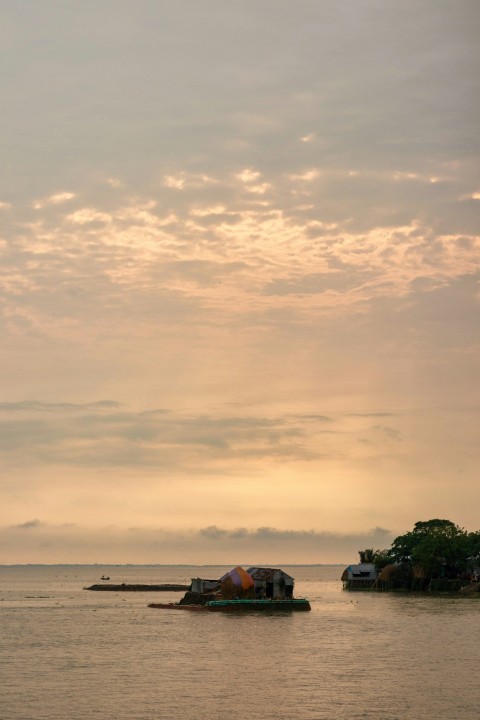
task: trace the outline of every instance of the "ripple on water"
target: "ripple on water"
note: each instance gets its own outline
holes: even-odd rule
[[[143,593],[90,593],[81,589],[94,579],[92,567],[77,568],[54,575],[51,568],[9,568],[0,570],[2,586],[1,720],[56,720],[93,718],[195,720],[223,720],[241,716],[303,720],[336,720],[340,718],[378,720],[472,720],[480,704],[476,672],[480,658],[478,644],[480,603],[469,598],[445,598],[368,593],[347,594],[341,590],[338,568],[295,568],[292,572],[297,578],[297,594],[312,598],[312,612],[278,616],[177,613],[146,608],[152,598]],[[185,582],[186,568],[107,568],[110,578],[122,574],[122,582]],[[178,594],[162,595],[162,601],[177,601]]]

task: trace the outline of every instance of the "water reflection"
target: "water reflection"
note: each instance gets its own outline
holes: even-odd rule
[[[95,593],[81,590],[103,572],[119,582],[181,582],[191,575],[217,576],[218,568],[102,568],[46,568],[0,569],[2,635],[3,651],[0,661],[4,717],[10,720],[60,720],[113,715],[117,720],[163,718],[171,720],[218,720],[244,713],[252,717],[304,720],[336,720],[343,717],[377,720],[468,720],[475,717],[480,701],[476,672],[480,658],[478,640],[480,604],[473,598],[418,596],[406,593],[344,592],[339,581],[341,568],[284,568],[297,579],[296,594],[311,598],[312,613],[262,616],[183,613],[147,609],[151,598],[142,593]],[[167,595],[166,601],[178,599],[176,594]]]

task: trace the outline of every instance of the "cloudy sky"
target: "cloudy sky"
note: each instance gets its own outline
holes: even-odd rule
[[[0,30],[1,149],[0,184],[0,483],[0,562],[341,562],[354,559],[358,547],[384,547],[419,520],[445,516],[472,531],[479,528],[479,280],[480,276],[479,65],[480,6],[477,0],[33,0],[2,3]]]

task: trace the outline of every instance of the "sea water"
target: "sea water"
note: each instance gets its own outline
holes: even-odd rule
[[[112,583],[188,583],[191,577],[218,578],[230,567],[142,566],[8,566],[0,567],[0,720],[55,720],[107,718],[114,720],[235,720],[242,718],[305,720],[367,719],[390,720],[473,720],[480,713],[480,598],[393,593],[343,591],[340,580],[342,566],[281,566],[296,579],[295,595],[309,597],[313,611],[278,615],[203,613],[150,609],[147,603],[177,601],[182,593],[93,592],[82,589],[107,575]]]

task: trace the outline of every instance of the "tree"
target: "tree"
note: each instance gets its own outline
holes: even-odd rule
[[[478,568],[480,565],[480,531],[476,531],[468,534],[466,542],[468,550],[468,565],[470,569]]]
[[[386,549],[382,550],[376,550],[374,556],[373,561],[375,565],[377,572],[380,572],[383,568],[392,563],[392,560],[390,556],[390,551]]]
[[[367,548],[367,549],[358,551],[361,563],[370,563],[374,564],[378,572],[381,569],[392,562],[388,550],[373,550],[373,548]]]
[[[442,575],[446,573],[455,574],[465,569],[468,564],[467,560],[471,548],[475,543],[469,541],[469,535],[461,528],[449,520],[437,519],[427,521],[420,521],[416,523],[412,531],[398,537],[393,541],[390,551],[391,559],[397,562],[408,562],[412,565],[420,565],[427,576]]]
[[[358,551],[361,564],[362,563],[373,563],[374,553],[374,552],[373,548],[366,548],[368,549]]]

